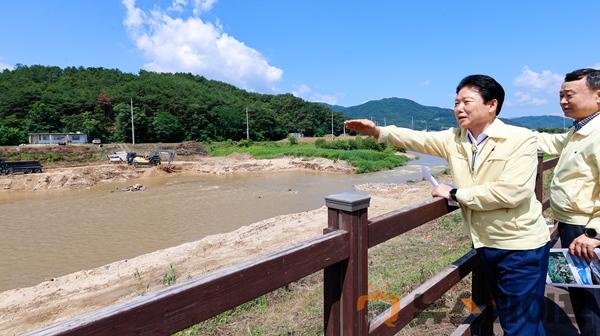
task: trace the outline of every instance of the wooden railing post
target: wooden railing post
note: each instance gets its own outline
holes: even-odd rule
[[[340,229],[349,232],[350,246],[350,258],[324,269],[324,327],[325,335],[331,336],[336,335],[353,336],[368,335],[367,306],[359,310],[358,303],[361,296],[365,297],[368,293],[368,262],[367,258],[368,250],[368,217],[367,212],[370,201],[370,197],[366,193],[351,192],[329,195],[325,198],[328,209],[328,227],[325,232]]]
[[[543,159],[544,155],[544,153],[540,152],[538,152],[538,163],[536,177],[535,192],[537,200],[541,202],[543,201],[543,183],[544,163]]]

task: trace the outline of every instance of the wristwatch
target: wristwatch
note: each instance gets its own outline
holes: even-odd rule
[[[450,198],[455,201],[458,202],[456,197],[457,189],[458,188],[454,188],[449,191]]]
[[[591,228],[586,228],[585,230],[585,234],[587,237],[600,240],[600,234],[595,229]]]

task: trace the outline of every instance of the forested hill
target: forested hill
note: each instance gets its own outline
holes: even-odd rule
[[[423,129],[438,130],[456,126],[453,110],[445,108],[421,105],[411,100],[396,97],[370,101],[359,105],[348,107],[333,105],[327,105],[329,108],[342,113],[351,118],[364,118],[371,119],[379,125],[394,125],[402,127],[407,127],[415,129]]]
[[[321,136],[331,132],[332,110],[320,104],[306,102],[290,94],[278,95],[266,95],[248,92],[227,84],[191,74],[170,74],[142,71],[138,74],[131,74],[112,69],[73,67],[63,68],[48,66],[18,66],[14,69],[0,72],[0,145],[9,145],[27,142],[27,134],[38,132],[85,132],[90,138],[99,138],[106,142],[131,142],[130,117],[130,96],[133,100],[136,142],[175,142],[185,140],[238,140],[246,137],[246,108],[248,108],[250,135],[251,140],[276,140],[284,138],[291,132],[302,132],[308,136]],[[333,113],[335,133],[341,134],[343,117],[341,113]]]

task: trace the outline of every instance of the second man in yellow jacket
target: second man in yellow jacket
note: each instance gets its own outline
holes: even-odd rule
[[[600,70],[587,68],[573,71],[566,75],[560,91],[560,104],[565,116],[575,119],[573,127],[568,133],[562,134],[537,133],[539,149],[548,154],[560,155],[550,187],[550,197],[553,216],[558,222],[558,231],[563,248],[570,248],[570,252],[577,256],[588,259],[595,258],[594,248],[600,247],[600,81]],[[600,289],[569,288],[569,294],[581,336],[593,336],[600,335]]]

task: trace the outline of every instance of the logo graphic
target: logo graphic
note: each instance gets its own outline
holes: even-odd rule
[[[368,284],[370,294],[362,295],[358,298],[356,306],[358,311],[364,310],[368,301],[382,301],[390,303],[389,315],[384,323],[389,327],[394,327],[400,311],[400,298],[396,295],[387,292],[389,285],[387,284],[384,285],[384,290],[376,290],[371,292],[372,288],[372,284]],[[481,312],[478,305],[474,302],[468,293],[462,293],[453,308],[451,312],[458,312],[462,310],[466,307],[470,314],[480,314]],[[444,312],[431,312],[429,315],[433,314],[436,321],[441,319],[448,314]],[[463,302],[461,306],[459,302]],[[427,305],[423,306],[423,310]]]

